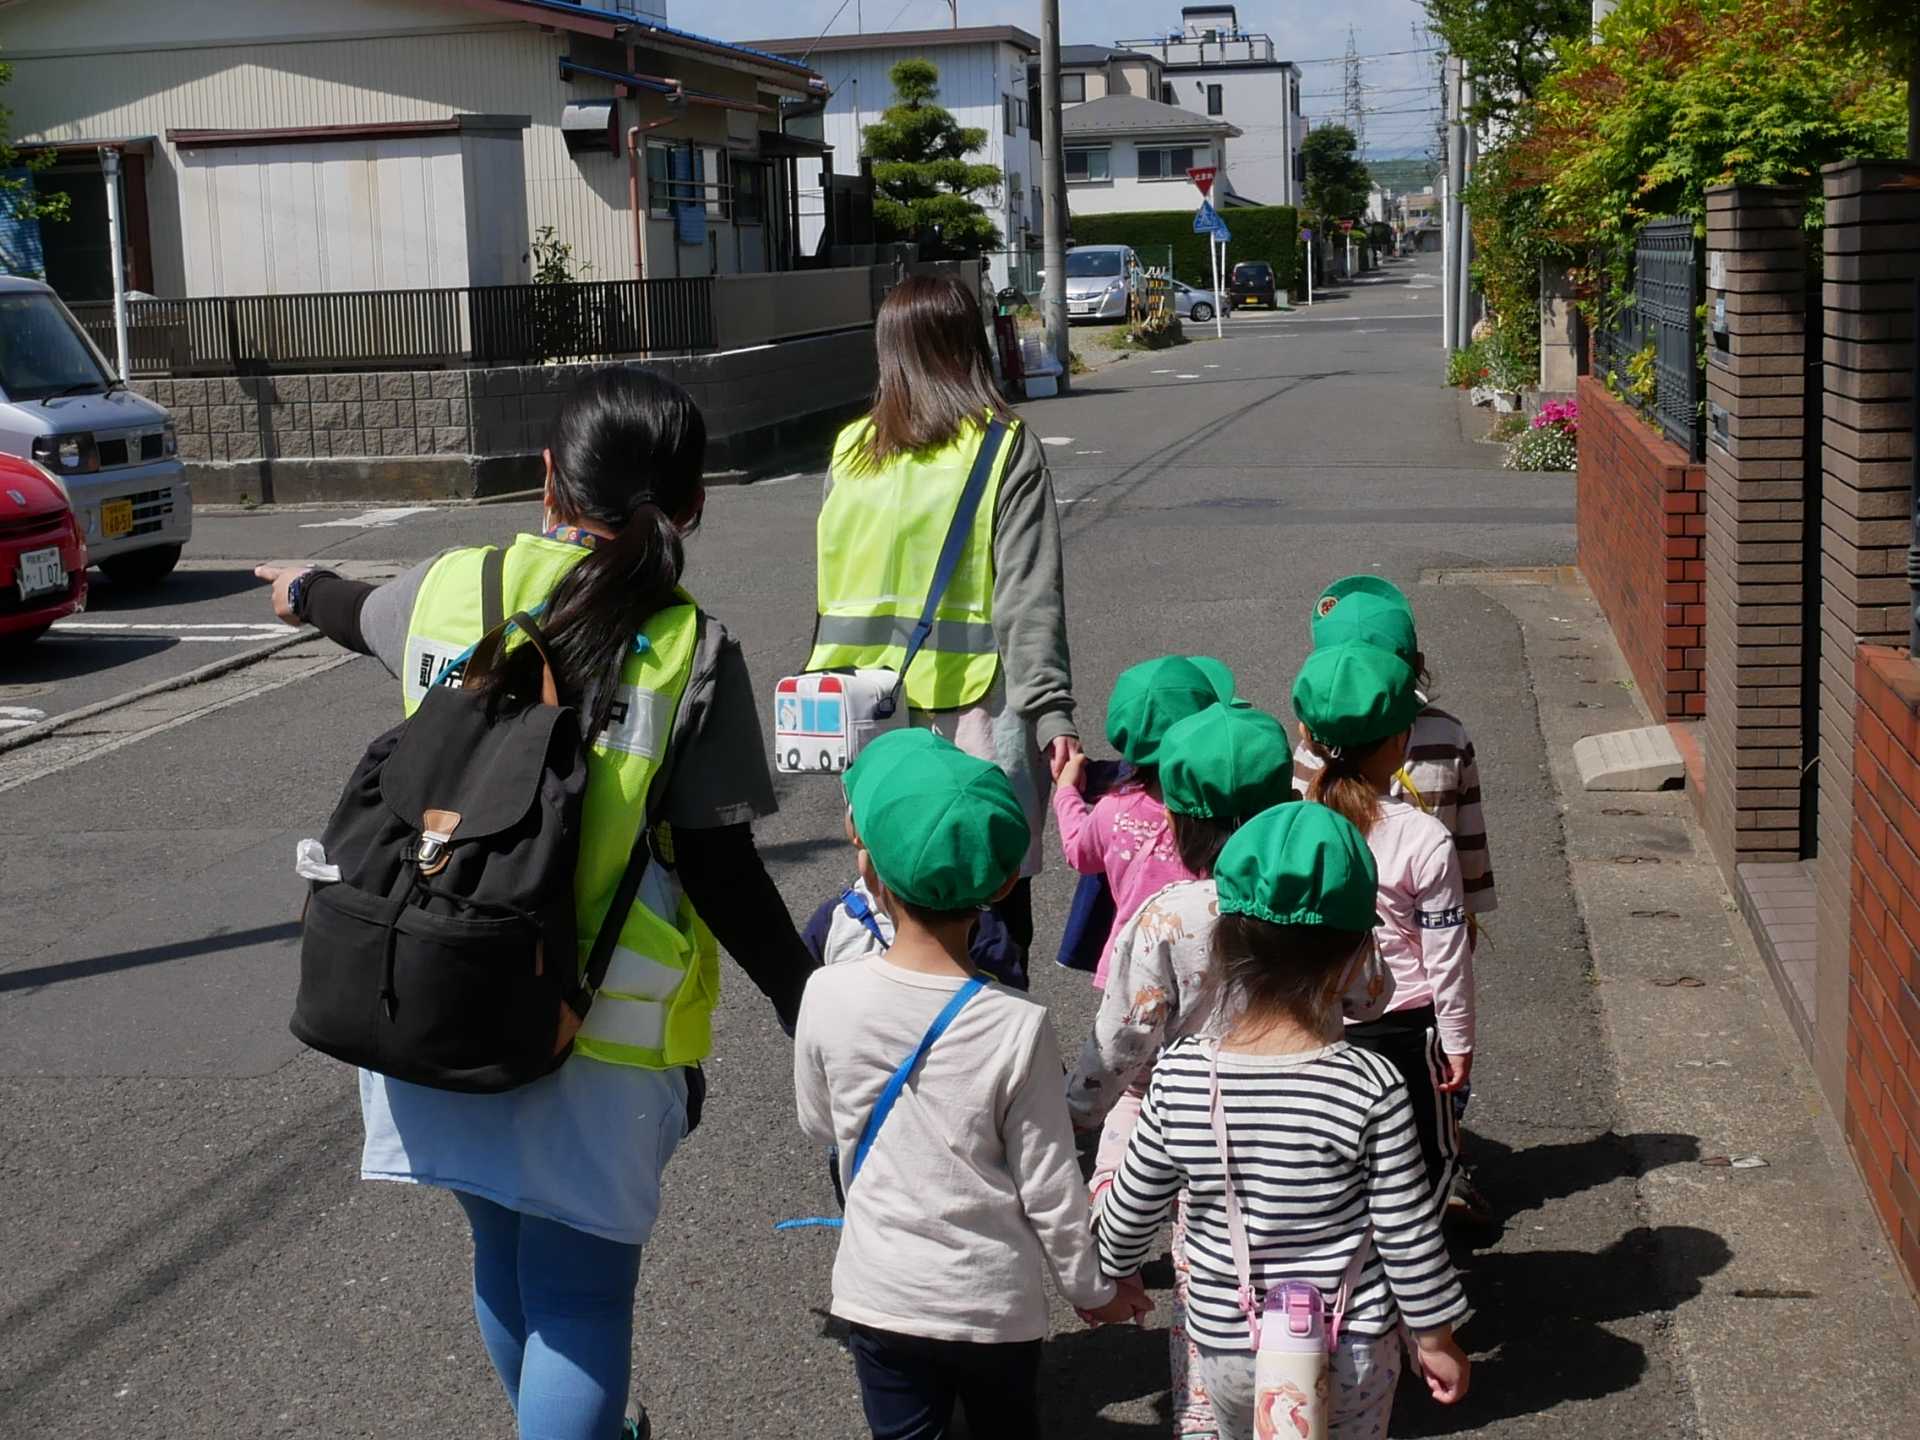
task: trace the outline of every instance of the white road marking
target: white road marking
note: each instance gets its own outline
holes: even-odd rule
[[[32,707],[18,706],[0,706],[0,731],[24,728],[45,719],[47,712]]]
[[[331,528],[365,529],[370,528],[390,528],[399,521],[420,513],[429,513],[433,507],[395,507],[380,509],[370,509],[356,516],[323,522],[314,522],[301,525],[302,529]]]
[[[1090,450],[1079,450],[1074,452],[1076,456],[1095,455],[1105,454],[1104,450],[1092,449]]]
[[[91,620],[64,620],[54,623],[53,634],[69,638],[115,640],[146,639],[168,639],[178,643],[249,643],[286,633],[287,627],[277,622],[172,623],[137,622],[115,622]]]
[[[1157,369],[1150,371],[1150,374],[1161,375],[1175,373],[1170,369]]]
[[[1319,323],[1336,323],[1359,324],[1378,321],[1435,320],[1442,318],[1440,312],[1378,315],[1294,316],[1275,315],[1250,319],[1245,323],[1259,325],[1277,325]]]
[[[1201,378],[1198,373],[1183,372],[1176,374],[1175,378],[1185,380],[1189,380]]]
[[[1073,437],[1063,436],[1047,436],[1041,438],[1041,444],[1051,446],[1064,446],[1073,443]]]
[[[1056,503],[1063,506],[1084,503],[1098,503],[1101,497],[1095,496],[1079,496],[1059,499]]]
[[[278,633],[288,628],[279,622],[119,622],[76,620],[63,620],[56,623],[55,628],[63,630],[102,631],[232,631],[236,630]]]
[[[1203,365],[1203,369],[1211,369],[1222,368],[1218,363],[1208,363]]]

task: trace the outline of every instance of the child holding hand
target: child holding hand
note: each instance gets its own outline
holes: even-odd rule
[[[850,1343],[869,1426],[876,1437],[944,1435],[957,1402],[979,1436],[1037,1437],[1040,1344],[1049,1323],[1043,1269],[1075,1307],[1096,1324],[1128,1320],[1150,1308],[1137,1282],[1117,1286],[1098,1273],[1066,1106],[1059,1089],[1061,1062],[1044,1006],[979,976],[968,955],[976,910],[1011,890],[1029,843],[1029,824],[1003,772],[928,731],[908,728],[883,735],[865,748],[845,779],[861,866],[894,926],[889,948],[814,973],[802,1001],[795,1036],[795,1081],[799,1121],[810,1137],[838,1145],[847,1208],[834,1268],[832,1313],[852,1326]]]
[[[1460,866],[1452,837],[1440,820],[1394,793],[1394,778],[1405,761],[1410,731],[1421,706],[1413,670],[1397,656],[1369,644],[1354,642],[1313,651],[1294,682],[1293,704],[1319,765],[1308,798],[1339,812],[1366,837],[1378,874],[1376,942],[1395,979],[1395,994],[1385,1016],[1349,1027],[1349,1038],[1393,1063],[1406,1084],[1430,1181],[1443,1204],[1448,1196],[1458,1150],[1458,1123],[1452,1097],[1469,1083],[1475,1040],[1475,984]]]
[[[1344,1323],[1330,1358],[1330,1440],[1383,1440],[1401,1365],[1400,1327],[1407,1326],[1429,1390],[1445,1404],[1466,1393],[1469,1366],[1451,1331],[1467,1307],[1445,1247],[1421,1159],[1406,1088],[1391,1065],[1345,1039],[1339,996],[1356,957],[1370,944],[1377,890],[1372,854],[1354,826],[1326,806],[1287,804],[1267,810],[1242,826],[1223,848],[1214,872],[1220,913],[1212,938],[1217,1012],[1226,1018],[1222,1036],[1188,1035],[1161,1054],[1118,1174],[1096,1203],[1102,1270],[1118,1278],[1135,1274],[1178,1196],[1186,1202],[1183,1254],[1190,1270],[1187,1320],[1221,1440],[1254,1440],[1254,1355],[1248,1331],[1265,1293],[1283,1281],[1305,1281],[1329,1297],[1352,1281]],[[1215,1139],[1216,1111],[1228,1136],[1229,1156]]]
[[[1206,672],[1185,657],[1169,656],[1136,664],[1118,677],[1107,710],[1107,738],[1133,770],[1123,783],[1090,804],[1083,792],[1087,758],[1077,754],[1062,771],[1052,799],[1067,862],[1083,876],[1105,875],[1114,901],[1115,917],[1095,970],[1094,986],[1106,987],[1113,939],[1146,899],[1173,881],[1194,878],[1180,861],[1160,792],[1157,768],[1162,740],[1170,726],[1218,703],[1216,689]]]

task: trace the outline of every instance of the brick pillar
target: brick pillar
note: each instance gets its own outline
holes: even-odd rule
[[[1802,845],[1801,801],[1806,429],[1806,325],[1807,255],[1802,226],[1804,192],[1788,187],[1732,186],[1708,190],[1708,424],[1705,538],[1706,827],[1717,858],[1733,885],[1738,863],[1796,859]]]
[[[1903,569],[1910,530],[1911,453],[1912,281],[1920,261],[1920,188],[1894,189],[1889,183],[1920,180],[1920,164],[1876,161],[1828,165],[1822,174],[1826,203],[1822,571],[1817,890],[1818,920],[1815,1064],[1831,1103],[1842,1106],[1847,1039],[1849,918],[1855,770],[1856,652],[1862,642],[1905,645],[1908,591]]]

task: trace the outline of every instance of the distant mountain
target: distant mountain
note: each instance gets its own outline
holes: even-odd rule
[[[1430,159],[1423,156],[1418,158],[1382,159],[1369,159],[1365,162],[1373,180],[1384,188],[1400,193],[1421,191],[1429,187],[1438,173],[1438,168]]]

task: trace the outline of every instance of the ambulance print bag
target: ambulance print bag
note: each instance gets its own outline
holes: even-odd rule
[[[933,628],[936,611],[958,565],[1008,426],[997,418],[989,424],[950,522],[921,615],[910,634],[900,670],[878,668],[805,673],[778,680],[773,703],[774,762],[780,773],[841,773],[851,765],[862,748],[882,733],[906,726],[905,678]]]

